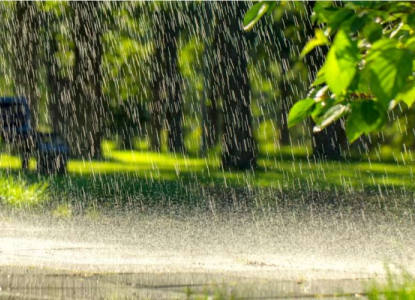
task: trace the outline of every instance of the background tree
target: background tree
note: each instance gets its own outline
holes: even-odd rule
[[[53,5],[49,2],[45,2],[41,4],[42,14],[42,28],[48,28],[41,34],[44,38],[43,57],[45,68],[46,81],[48,89],[48,107],[50,123],[52,131],[59,133],[62,137],[67,137],[69,128],[67,126],[66,121],[70,119],[70,81],[69,79],[72,74],[72,66],[69,62],[70,53],[69,42],[70,38],[67,36],[65,37],[60,29],[63,25],[65,19],[67,20],[69,13],[69,7],[64,3],[57,5]]]
[[[103,22],[103,17],[100,12],[104,4],[101,2],[70,2],[73,12],[72,29],[74,44],[75,63],[73,72],[72,93],[73,93],[69,125],[72,129],[70,132],[70,139],[74,152],[86,158],[93,158],[100,157],[101,153],[101,145],[103,134],[102,130],[104,122],[104,100],[102,92],[102,61],[103,57],[102,36],[104,31]]]
[[[178,52],[177,41],[179,37],[180,29],[179,20],[177,16],[178,11],[178,7],[173,8],[171,3],[164,5],[155,5],[155,10],[153,13],[153,25],[155,30],[154,43],[154,60],[155,66],[153,70],[153,89],[152,120],[152,129],[154,130],[151,141],[153,150],[159,151],[161,147],[161,139],[160,134],[163,124],[163,119],[165,116],[165,124],[168,134],[168,149],[172,152],[185,152],[183,122],[183,108],[181,90],[181,86],[182,82],[178,64]]]
[[[38,87],[39,73],[39,55],[40,43],[39,39],[40,23],[40,14],[36,2],[24,1],[15,2],[14,13],[14,18],[12,26],[13,33],[14,55],[13,63],[14,63],[15,86],[17,95],[26,97],[32,112],[32,127],[36,128],[38,123],[39,109],[39,104],[40,92]]]
[[[310,3],[282,1],[277,4],[257,2],[252,7],[260,8],[266,4],[271,13],[247,36],[238,30],[249,3],[194,2],[190,3],[93,3],[45,2],[1,3],[0,11],[2,17],[0,38],[4,46],[0,50],[0,90],[3,95],[21,94],[34,99],[31,103],[39,130],[60,132],[71,142],[75,154],[87,158],[98,157],[102,141],[109,140],[124,148],[147,151],[152,143],[156,151],[186,152],[190,156],[204,154],[222,159],[226,168],[249,169],[249,161],[257,156],[299,151],[307,154],[310,148],[318,158],[358,155],[367,155],[376,144],[393,147],[412,146],[415,139],[409,132],[415,119],[407,104],[411,104],[413,78],[407,69],[413,54],[413,4],[405,2],[382,3],[374,2],[316,2],[312,19]],[[365,136],[360,144],[350,145],[355,138],[353,129],[365,134],[381,129],[382,133]],[[388,76],[381,77],[376,65],[388,65]],[[342,78],[348,85],[338,86],[331,78]],[[345,127],[349,138],[343,145]],[[396,53],[396,60],[384,53]]]
[[[254,138],[251,109],[251,91],[250,82],[248,74],[247,41],[242,28],[241,20],[246,9],[246,4],[242,2],[228,2],[220,4],[220,9],[218,8],[215,12],[218,19],[219,34],[218,39],[216,44],[217,48],[216,56],[219,62],[218,73],[219,80],[222,84],[220,91],[223,101],[223,124],[222,157],[222,164],[224,168],[251,169],[256,167],[256,146]]]
[[[220,98],[220,85],[219,78],[217,75],[219,72],[217,54],[218,40],[220,28],[217,25],[218,21],[213,11],[215,8],[211,2],[203,2],[201,6],[201,11],[198,15],[200,20],[200,23],[203,28],[204,42],[203,65],[203,97],[201,101],[201,128],[201,155],[206,155],[207,151],[214,148],[220,141],[221,128],[220,127],[221,121]]]

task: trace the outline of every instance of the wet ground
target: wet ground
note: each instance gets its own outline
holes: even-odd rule
[[[373,279],[381,281],[385,278],[385,264],[396,272],[402,267],[411,272],[415,270],[414,226],[408,221],[387,218],[383,215],[339,215],[285,213],[264,215],[248,214],[197,215],[180,217],[130,213],[112,215],[96,214],[61,218],[32,215],[3,215],[0,222],[0,299],[184,299],[192,294],[194,298],[201,295],[233,294],[244,299],[304,298],[324,295],[329,298],[343,293],[352,296],[365,293],[367,282]]]
[[[266,299],[287,298],[344,297],[359,297],[366,286],[366,281],[359,279],[339,279],[287,280],[262,279],[247,277],[241,277],[216,273],[122,273],[118,274],[108,273],[87,273],[59,271],[46,269],[30,268],[3,267],[0,271],[0,282],[2,289],[0,293],[0,299],[88,299],[206,299],[206,294],[218,298],[232,295],[238,299]]]

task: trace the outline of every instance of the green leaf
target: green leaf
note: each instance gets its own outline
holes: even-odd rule
[[[398,47],[398,43],[397,40],[388,38],[384,38],[379,40],[373,44],[370,50],[370,55],[373,56],[380,51],[384,51],[389,49],[393,49]]]
[[[333,32],[333,33],[343,26],[343,22],[347,21],[355,15],[355,11],[340,8],[339,9],[329,16],[329,22],[327,26],[331,28],[331,32]]]
[[[326,37],[321,29],[316,29],[315,33],[315,37],[309,41],[308,42],[304,47],[300,55],[301,58],[304,58],[304,56],[316,47],[319,46],[325,45],[329,45],[330,43],[327,37]]]
[[[408,15],[407,18],[407,24],[413,29],[415,29],[415,13],[412,13]]]
[[[243,29],[246,31],[250,31],[253,27],[267,11],[271,3],[267,2],[262,2],[262,1],[257,3],[248,10],[244,17],[243,24],[244,25]]]
[[[321,68],[318,73],[317,76],[317,77],[311,85],[311,86],[316,87],[314,86],[318,86],[324,83],[326,83],[325,75],[325,71],[324,68]]]
[[[319,132],[340,118],[346,113],[347,113],[349,109],[347,105],[338,104],[333,106],[326,111],[321,119],[320,123],[316,125],[313,129],[314,132]]]
[[[373,43],[380,39],[381,40],[383,27],[379,24],[374,22],[369,22],[371,23],[366,24],[362,32],[364,37],[371,43]]]
[[[405,43],[405,48],[413,52],[415,52],[415,37],[412,37],[408,39]]]
[[[364,132],[362,129],[361,123],[362,123],[361,119],[359,120],[356,115],[357,113],[352,112],[349,116],[346,123],[346,136],[350,143],[352,143],[358,139]]]
[[[412,81],[408,82],[403,91],[398,94],[396,98],[397,101],[402,101],[406,103],[410,108],[415,101],[415,83],[413,79]]]
[[[291,109],[289,113],[288,120],[288,127],[291,127],[298,123],[302,121],[310,115],[315,102],[313,99],[307,98],[306,98],[295,103]]]
[[[381,113],[381,109],[375,101],[369,100],[368,101],[364,101],[360,102],[360,106],[361,114],[365,122],[370,128],[369,130],[374,130],[379,129],[378,126],[380,121]],[[366,132],[364,133],[368,133],[370,132]]]
[[[270,2],[269,5],[266,15],[269,16],[270,16],[278,3],[277,1],[273,1],[275,2]]]
[[[351,143],[357,139],[363,134],[369,134],[370,132],[378,130],[382,127],[386,120],[386,112],[383,107],[379,105],[376,101],[370,100],[364,100],[360,101],[356,100],[352,105],[351,112],[347,120],[346,127],[346,133],[347,137]]]
[[[360,57],[357,43],[351,40],[351,39],[344,31],[340,30],[336,36],[333,45],[329,51],[324,67],[325,69],[325,79],[331,90],[336,94],[341,94],[346,90],[352,81],[355,75],[358,61]]]
[[[312,22],[319,21],[318,23],[327,23],[335,11],[339,10],[331,5],[334,5],[328,1],[316,1],[313,9],[313,13],[311,17],[312,18]]]
[[[366,95],[370,95],[374,94],[372,93],[370,84],[371,80],[371,72],[369,68],[368,67],[364,67],[359,73],[358,76],[356,76],[358,80],[357,85],[357,89],[352,89],[352,91],[359,93],[368,94]],[[352,87],[353,85],[353,81],[351,85]]]
[[[317,102],[311,114],[311,116],[314,122],[317,124],[321,122],[321,119],[324,114],[324,113],[327,109],[326,105],[328,105],[324,102]]]
[[[342,23],[341,28],[343,30],[347,32],[354,33],[361,30],[362,27],[368,22],[367,19],[368,19],[367,16],[363,16],[361,17],[356,14],[354,14]]]
[[[385,49],[379,48],[368,55],[367,62],[370,73],[370,85],[373,93],[386,110],[389,106],[389,102],[393,100],[401,92],[402,92],[408,78],[412,73],[412,62],[413,58],[411,52],[405,49],[394,48],[390,48],[388,43],[388,47]]]
[[[371,8],[375,7],[377,3],[375,2],[377,1],[353,1],[352,3],[356,5],[358,5],[365,8]]]

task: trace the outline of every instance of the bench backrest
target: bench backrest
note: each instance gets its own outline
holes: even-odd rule
[[[7,139],[12,139],[17,136],[22,135],[28,135],[32,133],[30,111],[27,100],[23,97],[0,97],[0,136],[7,137]]]

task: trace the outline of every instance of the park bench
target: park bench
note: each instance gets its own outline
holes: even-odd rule
[[[27,100],[23,97],[0,97],[0,136],[6,145],[14,146],[20,154],[22,161],[22,170],[25,171],[29,168],[29,160],[31,156],[35,156],[37,163],[37,172],[44,174],[62,174],[66,173],[69,149],[65,141],[56,133],[44,133],[38,132],[31,127],[31,112]]]

